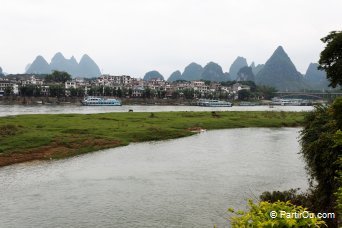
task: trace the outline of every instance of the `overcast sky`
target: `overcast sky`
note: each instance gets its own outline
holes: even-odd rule
[[[309,63],[318,61],[320,51],[324,46],[319,39],[331,31],[342,29],[342,0],[336,0],[0,0],[0,65],[6,73],[23,73],[26,65],[34,60],[37,55],[42,55],[49,63],[55,52],[62,52],[67,59],[74,55],[78,61],[85,53],[95,60],[103,73],[118,74],[126,74],[136,77],[142,77],[148,70],[158,70],[167,78],[174,70],[182,70],[192,61],[204,65],[211,60],[221,65],[224,71],[228,71],[231,64],[237,56],[246,57],[249,65],[254,60],[256,64],[264,63],[278,46],[282,45],[300,72],[304,73]]]

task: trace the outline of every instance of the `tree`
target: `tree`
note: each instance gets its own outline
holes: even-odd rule
[[[40,86],[34,86],[34,96],[37,97],[41,96],[41,94],[42,90]]]
[[[132,88],[129,88],[128,93],[129,97],[132,97],[133,92]]]
[[[88,92],[89,95],[92,96],[96,96],[97,94],[96,95],[97,91],[96,87],[91,87]]]
[[[252,93],[248,90],[244,89],[240,90],[238,92],[238,99],[241,100],[248,100],[250,98],[251,94]]]
[[[337,199],[336,208],[340,216],[341,214],[342,216],[342,186],[340,185],[335,195]],[[336,146],[342,147],[342,131],[340,130],[338,130],[335,134],[334,141]],[[338,162],[340,169],[339,167],[338,174],[338,180],[336,180],[340,183],[342,183],[342,158],[340,155]]]
[[[64,86],[60,85],[50,85],[49,88],[49,95],[52,97],[59,97],[57,98],[65,96],[65,90]]]
[[[113,93],[113,89],[110,87],[106,86],[104,89],[104,95],[107,96],[111,96]]]
[[[79,97],[83,97],[85,95],[85,91],[84,88],[79,88],[75,89],[77,90],[77,96]]]
[[[273,87],[271,87],[263,85],[261,86],[257,86],[257,91],[258,95],[259,95],[265,99],[269,100],[270,99],[274,97],[275,96],[275,92],[277,92],[277,90]]]
[[[319,61],[319,65],[318,69],[325,70],[327,74],[327,78],[330,82],[330,86],[334,88],[338,85],[342,85],[342,31],[334,31],[330,33],[330,34],[320,40],[324,43],[326,43],[326,45],[325,49],[321,52]]]
[[[77,97],[78,93],[77,95],[77,89],[73,87],[72,86],[69,90],[71,98],[72,97]]]
[[[174,99],[178,99],[180,95],[179,91],[173,91],[171,96],[173,100]]]
[[[117,96],[117,89],[114,87],[112,90],[112,94],[113,96]]]
[[[340,122],[342,105],[342,98],[337,98],[330,107],[322,106],[317,106],[313,112],[307,113],[304,122],[304,127],[301,133],[300,141],[302,146],[301,153],[306,163],[306,168],[310,178],[311,192],[314,197],[313,208],[318,211],[333,211],[336,206],[336,198],[335,193],[340,186],[341,188],[341,182],[337,181],[338,175],[338,170],[340,170],[340,166],[338,162],[342,155],[342,145],[336,145],[334,140],[336,132],[342,127]]]
[[[27,96],[29,97],[34,96],[35,92],[34,93],[35,89],[35,86],[33,85],[27,85],[23,86],[20,86],[19,91],[21,96]]]
[[[4,91],[5,96],[9,96],[13,94],[13,87],[11,86],[7,86]]]
[[[194,90],[192,89],[185,89],[181,92],[183,92],[185,98],[188,99],[193,99],[194,97]]]
[[[60,71],[53,71],[53,73],[46,76],[45,79],[46,82],[50,82],[63,83],[63,85],[66,81],[71,80],[71,75],[66,72]]]
[[[117,96],[121,98],[123,94],[122,90],[120,89],[122,88],[118,88],[117,91]]]
[[[152,97],[151,96],[151,90],[148,86],[147,88],[145,88],[143,95],[143,97],[148,98]]]

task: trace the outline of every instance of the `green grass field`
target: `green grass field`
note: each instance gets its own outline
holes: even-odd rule
[[[158,113],[116,113],[94,114],[44,114],[9,116],[0,118],[0,166],[31,160],[61,158],[112,147],[126,145],[132,142],[138,142],[178,138],[195,134],[191,129],[219,129],[253,127],[293,127],[300,126],[304,117],[304,113],[300,112],[188,112],[162,112]]]

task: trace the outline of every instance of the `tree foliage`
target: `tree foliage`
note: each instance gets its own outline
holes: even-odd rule
[[[239,90],[238,93],[238,99],[243,101],[244,100],[249,100],[250,96],[251,96],[251,92],[249,90],[243,89],[241,90]]]
[[[62,85],[50,85],[49,88],[49,95],[52,97],[64,97],[65,95],[65,87]]]
[[[5,96],[9,96],[13,94],[13,87],[11,86],[7,86],[4,91]]]
[[[46,82],[53,82],[60,83],[64,83],[69,80],[71,80],[71,75],[66,72],[60,71],[53,71],[53,73],[46,76],[45,79]]]
[[[292,189],[284,191],[279,191],[267,192],[269,191],[264,192],[260,195],[260,199],[261,201],[265,201],[273,203],[278,201],[282,201],[285,202],[289,201],[293,204],[299,206],[304,206],[310,208],[312,208],[312,204],[307,200],[310,194],[306,193],[299,193],[297,192],[301,189],[298,188],[296,189]]]
[[[342,85],[342,31],[334,31],[325,37],[320,40],[325,43],[326,43],[326,45],[325,49],[321,52],[319,62],[320,66],[318,68],[326,71],[328,80],[330,81],[330,85],[334,88],[338,85]]]
[[[338,178],[337,180],[340,185],[335,194],[336,198],[337,198],[336,207],[339,217],[342,216],[342,156],[340,156],[337,163],[338,163],[339,167],[338,174]],[[340,130],[338,130],[335,134],[334,138],[335,146],[338,147],[342,147],[342,131]]]
[[[36,85],[23,85],[25,86],[20,86],[19,88],[19,92],[21,96],[26,96],[30,97],[35,96],[41,96],[41,87],[40,87]]]
[[[265,99],[269,100],[270,99],[274,97],[275,96],[275,92],[277,92],[277,90],[273,87],[266,86],[262,85],[263,86],[257,86],[257,94]]]
[[[73,87],[69,89],[70,93],[70,96],[75,97],[83,97],[85,94],[85,90],[82,88],[73,88]]]
[[[304,127],[301,132],[300,141],[302,146],[301,153],[306,163],[306,168],[309,174],[312,193],[314,195],[315,201],[313,202],[315,210],[320,211],[333,211],[336,205],[336,198],[334,194],[341,185],[340,182],[336,181],[338,177],[338,171],[340,168],[338,161],[342,154],[342,145],[336,145],[334,138],[337,131],[341,128],[341,124],[338,118],[340,118],[342,105],[342,98],[338,98],[330,107],[322,106],[317,106],[313,112],[307,113],[304,123]]]
[[[194,97],[194,89],[185,89],[181,91],[186,99],[193,99]]]

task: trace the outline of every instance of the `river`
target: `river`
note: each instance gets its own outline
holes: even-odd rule
[[[135,112],[157,112],[180,111],[297,111],[309,111],[313,110],[313,106],[274,106],[272,109],[268,106],[244,106],[222,107],[211,107],[189,106],[162,106],[134,105],[112,106],[89,106],[67,105],[0,105],[0,116],[16,115],[23,114],[50,114],[73,113],[78,113],[85,114],[96,113],[119,112],[127,112],[132,109]]]
[[[298,142],[298,128],[247,128],[209,131],[185,138],[164,141],[132,144],[124,147],[109,149],[63,160],[29,162],[0,168],[0,227],[125,227],[214,227],[227,227],[229,215],[226,210],[230,207],[244,209],[248,198],[256,199],[259,194],[267,190],[285,190],[291,188],[307,189],[307,181],[303,162],[298,154],[300,148]]]

